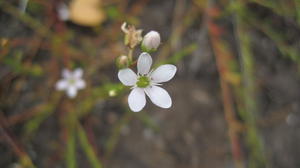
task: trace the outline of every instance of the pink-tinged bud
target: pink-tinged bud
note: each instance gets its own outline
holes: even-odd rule
[[[159,46],[161,41],[160,34],[158,32],[154,31],[151,31],[147,33],[144,37],[142,43],[142,50],[145,52],[152,52],[157,50],[158,46]]]

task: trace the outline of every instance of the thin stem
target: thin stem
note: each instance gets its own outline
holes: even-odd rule
[[[135,49],[129,48],[128,54],[129,62],[132,63],[133,59],[133,50]]]
[[[219,8],[215,5],[213,0],[208,2],[206,14],[206,21],[208,26],[210,38],[212,46],[216,60],[217,67],[220,77],[220,81],[225,118],[227,122],[228,126],[228,133],[230,141],[233,158],[236,168],[245,168],[244,161],[244,156],[241,147],[239,134],[241,127],[241,125],[236,118],[233,95],[231,87],[234,83],[229,77],[236,75],[232,71],[230,66],[232,62],[234,62],[233,54],[222,39],[222,33],[224,30],[219,23],[220,22],[215,22],[218,17],[219,19],[221,12]]]
[[[2,136],[3,136],[7,143],[12,149],[16,155],[17,156],[19,157],[21,164],[25,168],[35,168],[35,167],[30,157],[29,156],[16,140],[10,135],[6,129],[2,124],[2,123],[6,123],[6,119],[5,117],[1,115],[0,118],[0,132]]]

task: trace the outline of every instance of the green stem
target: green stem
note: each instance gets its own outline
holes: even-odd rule
[[[75,168],[77,167],[76,162],[76,142],[74,132],[74,130],[69,130],[69,133],[67,142],[66,147],[67,147],[66,152],[66,160],[67,168]]]
[[[265,168],[267,164],[266,163],[266,159],[264,154],[264,150],[261,139],[258,132],[256,124],[257,123],[256,119],[258,110],[256,101],[257,97],[255,93],[257,89],[255,83],[255,71],[254,61],[251,50],[250,39],[249,32],[242,19],[240,15],[242,11],[240,11],[235,13],[236,19],[236,24],[235,26],[237,34],[237,39],[240,45],[240,50],[239,54],[241,66],[242,84],[241,88],[237,88],[239,91],[237,97],[241,97],[242,103],[239,107],[239,113],[243,120],[247,129],[245,133],[246,143],[248,147],[249,153],[249,160],[248,164],[249,168]]]
[[[80,124],[78,122],[77,127],[77,132],[79,139],[80,144],[86,155],[89,161],[94,168],[101,168],[103,167],[100,160],[97,157],[96,153],[93,148],[91,144],[90,144],[87,136],[84,130]]]
[[[135,49],[129,48],[128,55],[129,63],[131,64],[133,60],[133,50]]]

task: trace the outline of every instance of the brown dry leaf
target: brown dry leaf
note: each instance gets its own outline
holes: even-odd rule
[[[73,0],[70,4],[70,20],[75,23],[80,25],[87,26],[96,26],[100,24],[104,21],[105,17],[105,15],[101,7],[101,0]]]

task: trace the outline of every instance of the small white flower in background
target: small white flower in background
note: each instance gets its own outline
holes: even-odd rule
[[[69,20],[70,14],[69,15],[69,10],[68,6],[64,3],[60,3],[57,7],[57,11],[58,17],[61,21],[65,21]]]
[[[146,104],[146,100],[145,93],[149,97],[152,102],[156,105],[163,108],[170,108],[172,104],[171,98],[166,90],[158,86],[161,83],[171,80],[174,76],[177,70],[176,66],[169,64],[162,65],[153,71],[150,70],[152,63],[152,58],[148,53],[144,52],[139,57],[137,63],[137,69],[138,73],[137,74],[128,68],[123,69],[119,70],[118,75],[119,80],[126,86],[132,86],[132,90],[128,97],[128,102],[129,106],[132,111],[137,112],[142,110]]]
[[[147,33],[144,37],[142,43],[142,50],[146,52],[151,52],[156,51],[161,42],[160,34],[158,32],[154,31],[151,31]]]
[[[69,69],[65,69],[62,71],[62,75],[63,79],[59,80],[56,84],[56,89],[59,90],[65,90],[69,98],[73,98],[76,97],[78,89],[79,90],[85,88],[86,85],[84,80],[82,79],[83,71],[81,68],[78,68],[73,71],[67,70]]]

